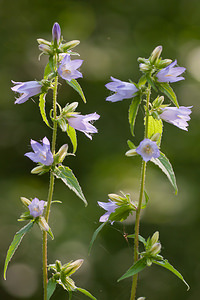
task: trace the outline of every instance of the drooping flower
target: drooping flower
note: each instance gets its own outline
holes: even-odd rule
[[[132,98],[135,97],[135,94],[138,90],[134,84],[133,83],[125,82],[122,81],[111,76],[111,78],[112,82],[110,82],[105,85],[107,89],[114,92],[114,94],[106,98],[106,101],[117,102],[117,101],[121,101],[124,99]]]
[[[31,215],[35,218],[41,216],[43,213],[44,209],[45,201],[41,200],[41,202],[38,198],[34,198],[31,203],[30,205],[29,203],[28,209],[29,207],[30,215]]]
[[[25,155],[33,161],[37,163],[41,163],[47,166],[50,166],[53,162],[53,155],[50,149],[50,143],[49,141],[45,136],[42,141],[42,145],[39,143],[33,140],[31,140],[31,146],[34,152],[29,152],[25,154]]]
[[[168,66],[159,71],[156,75],[158,82],[164,82],[171,83],[176,82],[182,80],[186,79],[185,78],[181,76],[178,75],[181,75],[184,71],[185,73],[186,68],[182,67],[175,67],[176,63],[177,65],[177,60],[176,60],[173,62]]]
[[[142,156],[143,160],[147,162],[153,158],[158,158],[160,156],[160,152],[156,143],[156,142],[153,141],[149,139],[144,139],[144,140],[140,142],[139,146],[136,148],[136,152],[140,155]]]
[[[118,206],[117,204],[109,199],[109,202],[99,202],[98,200],[98,205],[104,209],[105,211],[106,209],[106,213],[100,217],[99,221],[102,222],[107,222],[109,219],[111,213],[113,213]],[[113,222],[115,221],[111,222],[111,225]]]
[[[52,29],[52,40],[58,44],[60,43],[61,31],[60,25],[56,22],[55,22]]]
[[[97,133],[98,131],[95,126],[94,126],[89,122],[98,120],[100,117],[101,116],[96,113],[92,113],[87,115],[73,114],[68,118],[67,117],[68,124],[76,130],[83,132],[88,138],[92,139],[91,133]]]
[[[58,74],[64,79],[70,82],[73,78],[74,79],[82,77],[82,73],[77,70],[82,64],[83,60],[78,59],[74,60],[71,60],[69,54],[66,54],[62,60],[60,65],[58,69]]]
[[[179,108],[175,107],[167,107],[162,109],[162,113],[160,114],[160,118],[167,122],[172,124],[180,128],[180,129],[188,131],[187,127],[188,125],[187,121],[188,121],[191,119],[189,115],[190,115],[192,111],[191,110],[192,106],[187,107],[181,106]]]
[[[15,84],[15,86],[11,88],[14,92],[16,92],[20,94],[20,97],[16,99],[15,104],[21,104],[25,102],[31,97],[35,95],[40,94],[41,92],[42,85],[38,82],[37,81],[19,82],[12,81],[13,84]]]

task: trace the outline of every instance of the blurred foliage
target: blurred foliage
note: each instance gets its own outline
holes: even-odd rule
[[[169,124],[165,124],[162,145],[162,149],[170,160],[176,173],[179,190],[178,196],[174,196],[173,191],[166,178],[153,164],[149,164],[147,175],[147,189],[150,199],[146,212],[142,217],[141,233],[145,238],[158,229],[163,247],[162,253],[180,271],[192,288],[188,293],[184,285],[170,273],[154,265],[141,273],[137,296],[145,296],[149,299],[191,300],[197,299],[200,293],[199,281],[200,277],[199,249],[200,221],[199,183],[200,171],[200,141],[199,136],[200,124],[199,120],[200,110],[199,102],[200,88],[200,2],[196,0],[125,0],[76,0],[49,0],[19,1],[0,0],[0,33],[1,39],[0,56],[1,60],[0,77],[1,96],[0,107],[0,158],[1,162],[0,187],[0,234],[1,246],[0,257],[1,275],[6,252],[15,232],[21,227],[16,221],[23,209],[19,196],[47,198],[48,174],[40,177],[29,174],[34,164],[22,155],[29,150],[29,142],[31,138],[39,140],[45,136],[51,139],[51,132],[42,121],[39,113],[37,97],[21,105],[13,105],[15,96],[11,90],[11,79],[17,81],[40,80],[46,61],[45,56],[38,60],[37,38],[51,39],[51,29],[54,22],[59,22],[65,40],[78,39],[82,42],[77,49],[85,63],[81,69],[84,76],[80,81],[88,101],[86,106],[76,93],[64,83],[59,92],[60,103],[64,104],[68,101],[79,101],[78,110],[84,114],[96,111],[102,118],[95,124],[99,131],[90,142],[82,133],[78,133],[78,149],[76,157],[69,157],[67,163],[77,176],[89,203],[88,208],[61,183],[56,181],[54,197],[64,204],[53,204],[50,224],[55,236],[55,241],[49,241],[49,264],[59,259],[64,263],[70,260],[84,258],[85,263],[73,278],[78,286],[86,288],[100,300],[116,300],[129,299],[131,281],[115,282],[132,264],[132,240],[127,243],[123,233],[133,233],[133,224],[131,220],[123,225],[119,224],[105,226],[95,243],[90,256],[88,258],[88,246],[94,230],[99,226],[98,220],[103,211],[97,206],[97,201],[107,201],[107,193],[129,192],[133,198],[137,197],[139,188],[140,158],[127,158],[123,155],[128,149],[126,141],[131,138],[128,125],[127,112],[129,100],[113,104],[104,102],[108,92],[103,85],[108,82],[111,75],[125,81],[129,79],[137,81],[139,77],[137,57],[148,57],[157,44],[163,46],[162,58],[177,59],[179,65],[187,68],[186,80],[173,85],[181,105],[193,105],[192,119],[189,124],[189,132],[184,132]],[[9,267],[6,282],[0,281],[0,299],[42,299],[41,262],[41,234],[37,228],[26,236]],[[136,136],[135,143],[139,143],[142,137],[142,112],[140,112],[135,129]],[[59,132],[58,147],[69,141],[66,134]],[[52,299],[66,299],[66,295],[59,287]],[[84,299],[83,295],[76,293],[73,299]],[[47,101],[50,109],[51,96]]]

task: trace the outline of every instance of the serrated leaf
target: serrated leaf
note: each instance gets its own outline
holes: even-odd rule
[[[152,262],[158,265],[167,269],[173,273],[180,279],[184,282],[187,287],[187,290],[191,289],[190,288],[186,281],[185,281],[183,277],[169,262],[166,259],[162,261],[157,261],[155,260]]]
[[[47,300],[49,300],[53,294],[56,288],[56,281],[51,278],[48,280],[47,289]]]
[[[77,148],[77,141],[76,130],[72,127],[68,125],[67,126],[67,133],[70,139],[73,146],[73,153],[75,153]]]
[[[138,110],[141,100],[139,96],[136,96],[132,101],[129,107],[129,113],[128,111],[129,116],[128,114],[129,121],[131,133],[134,137],[134,127],[137,114]]]
[[[102,229],[108,222],[105,222],[101,224],[95,231],[93,235],[89,245],[89,249],[88,254],[90,254],[93,244],[97,237],[97,236]]]
[[[132,276],[138,273],[144,269],[147,265],[146,262],[146,258],[142,257],[144,258],[142,258],[139,260],[130,268],[128,270],[124,275],[117,280],[118,282],[124,279]]]
[[[144,244],[145,247],[147,243],[145,239],[140,235],[138,235],[138,240]],[[135,234],[133,234],[131,235],[126,236],[129,238],[135,238]]]
[[[44,71],[44,79],[48,79],[47,78],[49,75],[50,74],[52,73],[52,70],[49,63],[47,63],[47,64]]]
[[[167,96],[175,105],[175,106],[179,108],[179,106],[176,95],[171,87],[168,83],[159,83],[158,88],[159,86],[159,90]]]
[[[151,139],[151,138],[154,134],[159,133],[160,135],[159,140],[158,138],[157,144],[160,146],[162,135],[163,127],[163,123],[161,119],[159,120],[152,117],[154,116],[149,116],[148,121],[148,138]],[[146,121],[146,118],[145,119]]]
[[[148,75],[146,73],[146,78],[148,82],[151,86],[156,92],[158,91],[156,87],[155,83],[152,78]]]
[[[86,206],[87,206],[87,202],[85,198],[81,188],[78,182],[78,181],[70,168],[62,165],[58,166],[60,167],[55,167],[53,174],[58,178],[62,180],[69,188],[70,189],[75,192],[77,196],[81,199],[82,199]]]
[[[79,83],[74,79],[73,78],[70,82],[66,80],[67,84],[68,84],[77,92],[78,92],[82,99],[83,99],[84,103],[86,103],[86,99],[82,89]]]
[[[119,221],[121,222],[127,219],[127,218],[133,209],[130,205],[124,204],[121,205],[115,209],[115,211],[110,214],[109,219],[111,221]]]
[[[33,224],[33,222],[31,221],[17,232],[14,237],[12,242],[8,250],[5,262],[4,269],[4,279],[6,279],[6,273],[8,265],[14,254],[20,244],[22,240],[22,239],[27,232],[32,228]]]
[[[175,190],[175,194],[177,194],[178,190],[176,182],[176,180],[174,172],[172,166],[169,161],[167,157],[161,152],[160,151],[160,156],[157,158],[152,158],[151,161],[152,162],[156,165],[165,173]]]
[[[51,128],[51,126],[50,126],[46,116],[45,107],[45,100],[46,94],[42,93],[41,95],[40,93],[39,102],[39,106],[41,115],[43,120],[46,124],[47,126]]]
[[[97,300],[91,293],[86,290],[82,288],[77,287],[76,290],[77,290],[90,298],[94,300]]]
[[[146,76],[144,74],[143,77],[142,75],[139,81],[138,84],[139,88],[140,87],[146,84],[147,80]]]

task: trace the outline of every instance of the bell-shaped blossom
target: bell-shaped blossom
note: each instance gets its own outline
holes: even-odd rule
[[[31,215],[35,218],[41,216],[43,213],[44,209],[45,201],[41,200],[41,202],[38,198],[34,198],[31,203],[30,205],[29,203],[28,209],[29,207],[30,215]]]
[[[52,40],[58,44],[60,43],[61,31],[60,25],[56,22],[57,23],[54,23],[52,30]]]
[[[105,85],[107,89],[108,89],[113,92],[114,92],[114,94],[106,98],[106,101],[117,102],[117,101],[121,101],[124,99],[132,98],[135,97],[135,94],[138,90],[134,84],[133,83],[125,82],[122,81],[111,76],[111,78],[112,82],[110,82]]]
[[[64,79],[70,82],[73,78],[74,79],[82,77],[82,73],[77,70],[82,64],[83,60],[77,59],[72,61],[69,54],[66,54],[62,60],[60,65],[58,69],[58,74]]]
[[[31,97],[35,95],[40,94],[41,92],[42,85],[38,82],[37,81],[19,82],[12,81],[13,84],[15,84],[15,86],[11,88],[14,92],[16,92],[20,94],[20,97],[16,99],[15,104],[21,104],[25,102]]]
[[[177,65],[177,60],[176,60],[173,62],[168,66],[159,71],[156,75],[158,82],[164,82],[171,83],[176,82],[182,80],[186,79],[185,78],[181,76],[178,75],[181,75],[184,71],[185,73],[186,68],[182,67],[175,67],[176,63]]]
[[[29,152],[25,154],[25,155],[33,161],[37,163],[40,163],[45,165],[48,166],[52,165],[53,161],[53,155],[50,149],[50,143],[49,141],[45,136],[42,141],[42,145],[39,143],[33,140],[31,140],[31,146],[34,152]]]
[[[109,202],[99,202],[98,200],[98,205],[104,209],[105,211],[106,209],[106,213],[100,217],[99,221],[102,222],[107,222],[109,219],[111,213],[115,212],[115,210],[118,206],[117,204],[109,199]],[[112,224],[114,221],[111,222],[111,223]]]
[[[192,111],[191,110],[192,106],[187,107],[181,106],[179,108],[175,107],[167,107],[162,109],[162,113],[160,114],[160,118],[167,122],[172,124],[180,128],[180,129],[188,131],[187,125],[188,126],[187,120],[188,121],[191,119],[189,115],[190,115]]]
[[[90,123],[90,122],[98,120],[100,117],[101,116],[96,113],[92,113],[87,115],[73,114],[68,118],[67,117],[68,124],[76,130],[83,132],[88,138],[92,139],[92,138],[91,134],[96,133],[98,132],[97,128]]]
[[[144,140],[140,142],[139,146],[136,148],[136,152],[140,155],[142,156],[143,160],[147,162],[153,158],[158,158],[160,156],[160,152],[156,143],[156,142],[153,141],[149,139],[144,139]]]

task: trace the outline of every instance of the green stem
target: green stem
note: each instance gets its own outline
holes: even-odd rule
[[[44,296],[44,300],[47,300],[47,285],[48,281],[47,266],[47,232],[43,230],[43,276]],[[45,218],[47,222],[48,223],[50,211],[52,200],[54,188],[54,176],[52,172],[50,172],[50,179],[48,196],[47,201],[47,205],[46,209]],[[57,112],[56,105],[57,107],[57,93],[58,79],[58,75],[55,79],[55,82],[53,92],[53,116],[54,120],[56,120]],[[57,123],[58,122],[54,121],[53,126],[52,145],[52,149],[51,149],[53,156],[55,153],[56,144],[57,128]]]
[[[141,174],[141,181],[139,199],[137,208],[136,212],[135,229],[134,248],[134,263],[138,262],[139,244],[139,236],[140,216],[144,191],[145,183],[146,169],[147,161],[146,163],[143,159],[142,163]],[[148,135],[149,115],[149,108],[151,89],[150,84],[148,87],[147,94],[146,110],[145,123],[145,130],[144,137],[148,139]],[[138,274],[135,274],[133,277],[131,292],[131,296],[130,300],[135,300],[136,294],[137,284],[138,278]]]

